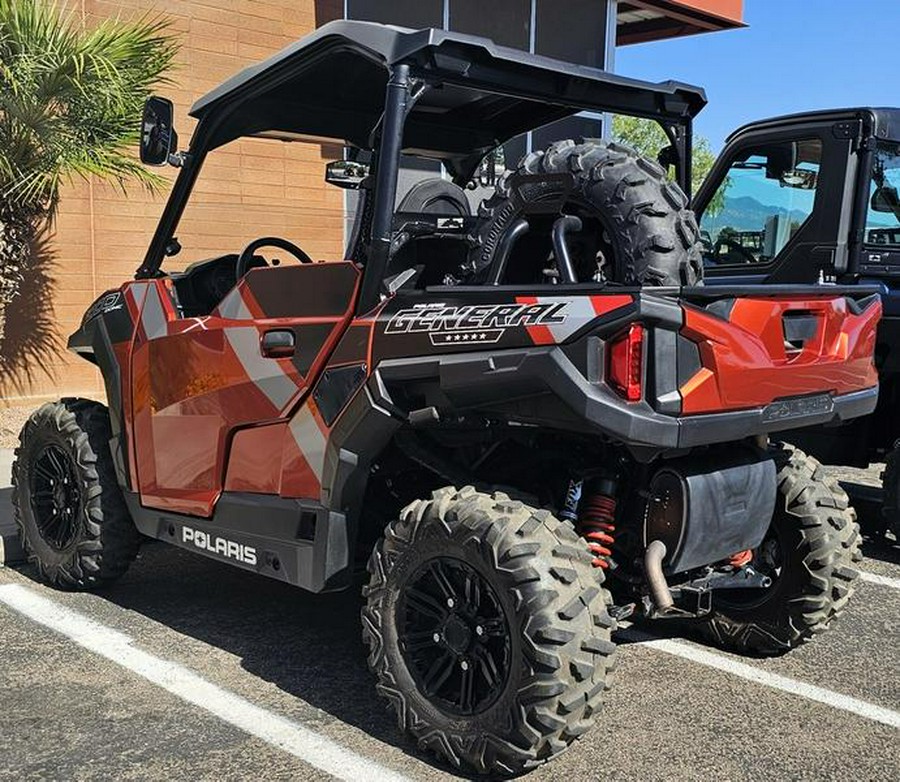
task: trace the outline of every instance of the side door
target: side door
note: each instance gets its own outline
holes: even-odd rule
[[[132,357],[134,434],[138,480],[143,505],[171,511],[209,517],[222,490],[233,436],[243,429],[284,421],[303,399],[350,320],[358,287],[359,271],[353,264],[341,262],[259,269],[251,270],[208,316],[180,318],[174,292],[165,279],[153,281],[146,286]],[[280,450],[281,440],[272,426],[272,450]]]
[[[730,141],[693,202],[704,246],[705,279],[711,284],[775,283],[807,283],[835,277],[847,270],[847,243],[852,215],[852,199],[845,193],[852,140],[845,123],[825,122],[798,123],[789,128],[749,130]]]

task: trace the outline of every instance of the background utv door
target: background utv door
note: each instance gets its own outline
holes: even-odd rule
[[[790,128],[763,126],[738,135],[729,143],[699,191],[694,203],[704,247],[704,270],[706,281],[715,284],[761,283],[806,283],[841,275],[847,268],[847,239],[851,217],[852,198],[845,198],[848,158],[855,168],[856,156],[849,155],[859,124],[827,122],[794,123]]]

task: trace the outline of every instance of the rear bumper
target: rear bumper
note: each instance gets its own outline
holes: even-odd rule
[[[679,419],[679,447],[689,447],[714,442],[727,442],[758,434],[829,424],[837,424],[874,412],[878,398],[878,386],[841,395],[819,395],[778,400],[762,408],[749,410],[691,416]]]
[[[645,401],[627,404],[600,379],[587,379],[560,347],[552,346],[505,352],[501,356],[490,353],[470,353],[411,359],[389,360],[380,363],[370,386],[377,399],[392,383],[429,378],[436,379],[442,392],[458,409],[509,410],[510,400],[532,398],[536,404],[519,407],[519,418],[537,424],[571,426],[583,429],[586,425],[630,446],[657,451],[728,442],[760,434],[824,424],[833,424],[871,413],[877,404],[878,386],[843,394],[808,395],[777,400],[766,405],[742,410],[684,416],[660,413]],[[558,415],[551,398],[559,399],[574,415],[567,420]],[[387,406],[392,404],[389,398],[382,401]]]

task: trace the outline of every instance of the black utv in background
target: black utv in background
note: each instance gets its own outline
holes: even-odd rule
[[[880,528],[891,529],[900,541],[900,108],[848,108],[785,116],[751,123],[735,131],[692,203],[702,233],[706,285],[817,283],[878,287],[885,311],[879,326],[875,360],[880,373],[880,398],[874,414],[837,426],[819,426],[790,433],[789,439],[828,464],[862,467],[885,460]]]

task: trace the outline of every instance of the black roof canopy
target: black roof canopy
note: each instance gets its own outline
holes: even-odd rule
[[[201,121],[207,146],[216,147],[243,135],[260,135],[287,138],[317,138],[369,149],[370,136],[383,111],[389,69],[400,63],[410,64],[411,76],[431,86],[415,103],[405,125],[404,150],[452,164],[475,158],[518,134],[584,110],[629,114],[671,122],[684,122],[698,113],[707,102],[702,89],[671,81],[655,84],[618,76],[597,69],[571,64],[496,45],[488,39],[435,29],[413,30],[367,22],[338,21],[329,23],[262,62],[245,69],[196,102],[190,113]]]
[[[782,127],[790,127],[809,122],[833,121],[837,122],[860,119],[868,120],[873,134],[880,139],[900,141],[900,108],[888,107],[849,107],[782,115],[745,124],[732,132],[726,139],[726,144],[748,131],[778,129]]]

